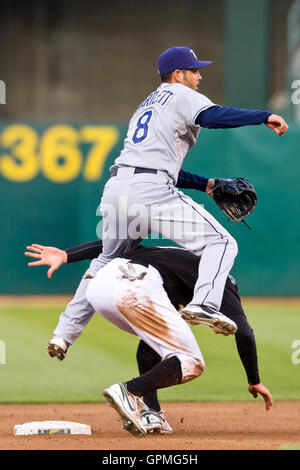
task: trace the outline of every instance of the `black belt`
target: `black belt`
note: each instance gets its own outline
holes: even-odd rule
[[[148,173],[157,174],[157,170],[153,169],[144,168],[138,167],[137,166],[134,170],[134,174],[143,173]],[[112,169],[111,176],[116,176],[118,172],[118,168]]]

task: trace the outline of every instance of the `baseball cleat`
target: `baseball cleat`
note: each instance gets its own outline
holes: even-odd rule
[[[210,326],[216,334],[220,333],[226,336],[231,334],[235,334],[237,330],[237,326],[234,321],[233,321],[221,313],[216,311],[209,307],[201,305],[201,306],[191,304],[187,306],[182,310],[181,315],[183,319],[192,325],[203,324]]]
[[[64,339],[57,336],[54,336],[49,342],[47,346],[47,353],[52,357],[57,357],[57,359],[61,361],[65,358],[67,351],[68,348],[70,344],[64,340]]]
[[[120,416],[124,429],[135,436],[143,436],[147,434],[147,431],[143,424],[140,413],[146,406],[140,398],[128,392],[126,384],[122,383],[118,383],[113,385],[107,389],[104,390],[103,394],[106,399],[108,405],[113,407],[117,411]]]
[[[141,412],[141,416],[142,422],[148,434],[149,433],[158,434],[161,432],[162,426],[161,420],[158,412],[154,411],[156,410],[148,409],[150,410],[142,410]]]
[[[173,430],[169,423],[167,421],[162,410],[158,412],[152,409],[147,410],[142,410],[141,415],[143,424],[147,431],[147,433],[160,434],[166,435],[167,434],[172,434]]]
[[[162,425],[162,430],[161,428],[160,434],[166,435],[167,434],[172,434],[173,432],[173,430],[171,426],[167,421],[164,415],[164,413],[162,409],[159,413]]]

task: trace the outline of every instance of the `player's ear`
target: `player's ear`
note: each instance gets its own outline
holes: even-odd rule
[[[182,70],[181,70],[178,69],[173,72],[172,77],[173,78],[175,82],[180,83],[182,82],[183,78],[183,74]]]

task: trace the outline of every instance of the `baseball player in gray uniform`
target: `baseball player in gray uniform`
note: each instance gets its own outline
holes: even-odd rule
[[[189,47],[172,47],[161,54],[158,60],[158,69],[162,79],[161,85],[144,100],[134,113],[130,121],[123,149],[111,169],[111,177],[105,185],[100,207],[103,218],[103,252],[91,263],[89,273],[95,273],[114,258],[133,249],[151,232],[157,232],[202,258],[199,264],[199,274],[191,301],[183,310],[182,314],[185,320],[213,325],[221,325],[220,331],[224,333],[235,334],[236,326],[219,311],[226,278],[233,264],[238,251],[236,242],[233,238],[211,214],[176,187],[179,172],[187,152],[194,146],[201,127],[214,128],[224,128],[265,123],[281,137],[289,128],[282,118],[267,111],[245,110],[218,106],[198,91],[201,76],[199,70],[212,62],[198,60],[194,52]]]

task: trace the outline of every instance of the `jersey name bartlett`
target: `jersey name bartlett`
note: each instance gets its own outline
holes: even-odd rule
[[[162,91],[156,91],[150,94],[144,101],[137,109],[136,112],[144,108],[153,104],[158,103],[162,106],[164,106],[169,99],[174,93],[170,91],[164,90],[160,90]]]

